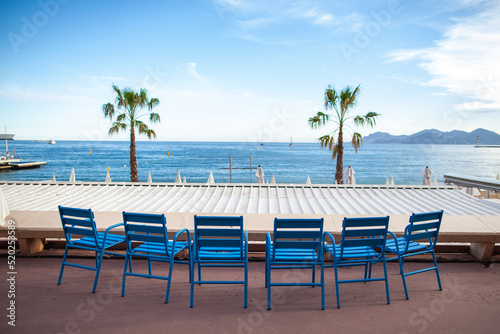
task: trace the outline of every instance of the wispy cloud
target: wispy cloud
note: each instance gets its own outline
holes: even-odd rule
[[[187,66],[187,70],[188,74],[189,74],[201,82],[206,83],[204,82],[208,82],[208,80],[199,74],[196,69],[196,63],[192,62],[190,62],[186,64]]]
[[[83,101],[88,100],[88,98],[76,95],[61,95],[48,92],[39,91],[35,91],[29,88],[24,88],[22,87],[9,85],[4,87],[0,88],[0,96],[2,96],[9,100],[28,102],[27,101],[33,102],[42,101]]]
[[[456,19],[454,24],[444,33],[443,38],[437,41],[434,47],[416,50],[400,50],[390,53],[388,57],[390,62],[417,61],[419,66],[431,75],[431,79],[421,84],[445,88],[449,92],[464,96],[464,103],[455,107],[472,111],[483,112],[488,109],[492,111],[500,112],[500,68],[498,64],[500,53],[500,3],[491,2],[479,13],[466,18]]]

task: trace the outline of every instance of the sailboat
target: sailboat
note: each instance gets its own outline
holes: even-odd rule
[[[292,137],[291,135],[290,142],[289,146],[292,147],[293,145]]]
[[[260,145],[263,146],[264,145],[263,136],[263,126],[262,129],[261,141]]]

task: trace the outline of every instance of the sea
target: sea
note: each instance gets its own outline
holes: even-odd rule
[[[270,182],[274,174],[276,183],[305,184],[308,176],[312,184],[334,184],[336,163],[328,149],[323,148],[317,143],[275,143],[213,142],[138,141],[136,144],[139,182],[146,182],[150,173],[153,182],[174,182],[178,171],[187,183],[206,183],[211,172],[216,183],[256,183],[255,172],[258,165],[263,167],[265,180]],[[500,173],[500,148],[479,148],[467,145],[365,144],[356,152],[348,143],[344,148],[344,169],[350,166],[354,169],[356,184],[384,184],[392,178],[395,185],[422,185],[421,171],[427,166],[431,167],[439,185],[444,183],[443,175],[450,173],[493,179]],[[0,181],[36,181],[51,180],[54,175],[57,181],[68,181],[73,167],[77,181],[90,181],[103,182],[109,169],[111,180],[115,182],[130,182],[129,141],[58,141],[53,146],[45,142],[17,140],[8,142],[9,151],[19,156],[22,162],[45,161],[46,165],[33,169],[0,171]]]

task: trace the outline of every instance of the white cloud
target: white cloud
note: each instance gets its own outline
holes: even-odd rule
[[[411,61],[417,61],[419,66],[431,75],[431,79],[423,83],[425,85],[443,87],[449,92],[462,96],[465,102],[455,107],[470,111],[484,112],[484,110],[500,112],[500,68],[498,64],[500,56],[500,4],[496,3],[489,5],[483,12],[464,18],[456,19],[454,25],[445,32],[442,39],[437,41],[434,47],[417,50],[400,50],[387,55],[392,62]]]
[[[190,62],[186,64],[187,66],[187,73],[194,77],[201,82],[208,82],[208,80],[196,72],[196,63],[192,62]]]

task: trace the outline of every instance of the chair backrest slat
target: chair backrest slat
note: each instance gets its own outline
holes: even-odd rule
[[[168,240],[165,214],[151,214],[141,213],[123,212],[123,219],[128,252],[135,253],[131,245],[132,241],[146,242],[156,244],[163,248],[164,247],[166,256],[170,256],[168,245]]]
[[[428,250],[430,250],[434,248],[436,244],[442,220],[443,214],[442,209],[441,211],[421,213],[413,213],[410,219],[410,224],[406,227],[405,231],[406,243],[404,253],[408,252],[409,244],[411,242],[420,241],[424,240],[429,243]]]
[[[346,230],[345,232],[345,236],[346,238],[351,237],[363,237],[376,236],[383,235],[387,231],[383,228],[372,228],[368,229],[360,229]]]
[[[89,209],[72,208],[59,206],[58,209],[59,211],[63,229],[67,243],[71,244],[75,243],[71,240],[73,234],[89,237],[93,239],[92,241],[96,249],[100,248],[97,238],[97,231],[96,224],[94,218],[93,212]]]
[[[68,226],[65,228],[67,233],[74,234],[82,236],[94,237],[94,231],[90,229],[87,229],[70,226]]]
[[[301,241],[277,240],[274,245],[274,248],[279,249],[288,249],[292,248],[297,249],[312,250],[316,250],[318,247],[318,242],[316,241]]]
[[[201,248],[206,247],[214,247],[221,248],[221,252],[225,248],[238,248],[242,245],[240,239],[219,239],[221,238],[213,239],[207,239],[199,238],[201,239],[197,239],[197,247]]]
[[[276,233],[276,238],[279,239],[289,239],[304,238],[308,239],[313,238],[317,238],[318,232],[319,231],[303,230],[298,230],[292,231],[288,230],[282,231],[284,230],[278,230]]]
[[[343,227],[340,246],[340,258],[344,257],[344,251],[346,247],[368,247],[373,249],[376,248],[380,251],[379,256],[383,257],[385,253],[384,249],[387,237],[389,220],[388,216],[384,217],[372,217],[350,218],[344,218],[343,223]]]
[[[436,231],[432,231],[430,232],[416,232],[418,233],[412,232],[412,233],[409,237],[409,241],[424,240],[422,239],[434,238],[437,236],[437,232]]]
[[[437,229],[439,225],[439,222],[438,221],[434,222],[428,223],[423,223],[415,224],[415,222],[411,228],[412,233],[413,233],[424,230]]]
[[[323,218],[317,219],[287,219],[275,218],[274,222],[273,239],[272,246],[273,244],[272,260],[275,261],[277,249],[296,249],[316,252],[317,255],[322,254],[322,245],[323,225],[324,221]]]
[[[222,237],[240,237],[241,233],[240,229],[223,229],[219,228],[215,229],[201,228],[198,227],[197,232],[198,232],[198,236],[203,237],[215,236]]]
[[[202,216],[194,215],[194,231],[195,229],[194,239],[195,255],[199,254],[200,250],[208,248],[216,249],[221,255],[225,252],[233,252],[238,249],[240,259],[244,259],[244,241],[243,218],[242,216]]]

